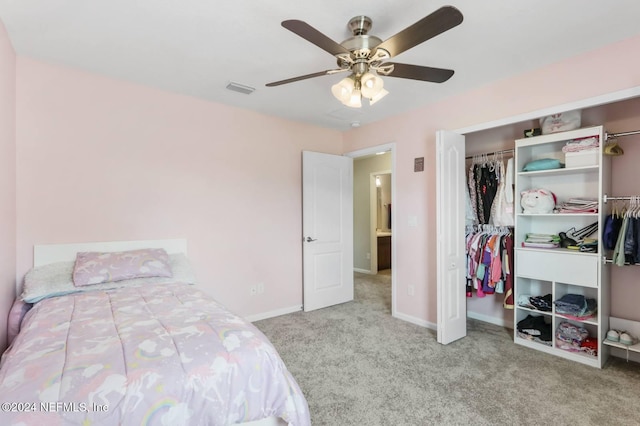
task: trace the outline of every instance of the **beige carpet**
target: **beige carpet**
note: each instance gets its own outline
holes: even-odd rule
[[[468,337],[446,346],[436,343],[436,332],[390,317],[390,274],[371,276],[355,273],[355,301],[308,313],[301,312],[261,321],[255,323],[272,341],[301,387],[309,403],[313,425],[636,425],[640,425],[640,364],[613,358],[600,370],[513,344],[511,330],[472,320],[468,320]]]

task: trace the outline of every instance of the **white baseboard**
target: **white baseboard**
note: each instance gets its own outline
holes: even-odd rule
[[[250,322],[254,322],[266,319],[288,314],[300,311],[302,310],[302,305],[296,305],[296,306],[285,308],[280,309],[263,313],[246,316],[245,319]]]
[[[467,311],[467,317],[470,318],[485,322],[504,327],[508,328],[513,329],[514,327],[513,323],[506,321],[503,319],[480,314],[473,312]]]
[[[372,275],[373,275],[377,274],[375,273],[370,270],[363,269],[359,268],[353,268],[353,271],[356,272]]]
[[[437,331],[437,324],[432,323],[428,321],[415,317],[397,312],[396,312],[394,316],[396,318],[416,325]]]

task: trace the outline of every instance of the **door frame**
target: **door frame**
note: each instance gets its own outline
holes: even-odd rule
[[[387,169],[383,171],[378,171],[370,173],[369,184],[370,203],[369,204],[370,215],[369,219],[370,223],[369,231],[370,237],[370,246],[369,253],[371,254],[370,265],[370,273],[375,275],[378,269],[377,252],[377,237],[376,233],[377,223],[377,188],[375,182],[375,177],[379,175],[384,175],[389,174],[393,180],[393,175],[391,169]],[[392,189],[392,198],[393,196],[393,187]],[[393,267],[393,261],[392,263],[392,269]],[[393,244],[393,237],[392,242]]]
[[[640,85],[634,87],[612,92],[575,101],[517,115],[452,130],[450,131],[464,136],[467,134],[513,124],[525,121],[529,121],[550,115],[563,112],[588,108],[614,103],[640,97]],[[438,229],[437,233],[443,232],[443,230]],[[443,272],[438,270],[437,273],[440,274]],[[466,295],[463,291],[462,293],[466,299]],[[436,179],[441,178],[436,175]],[[435,267],[440,268],[439,264]]]
[[[397,206],[396,196],[397,198],[396,183],[396,142],[392,142],[345,153],[344,155],[356,159],[360,157],[367,156],[384,151],[389,151],[391,155],[391,178],[392,206]],[[398,228],[397,225],[397,214],[392,214],[391,220],[392,224],[392,228],[394,235],[391,240],[392,248],[392,269],[391,278],[392,282],[391,307],[391,315],[396,318],[396,304],[397,274],[397,254],[396,245]],[[372,223],[370,223],[370,232],[371,229]],[[378,271],[371,271],[372,274]],[[397,207],[393,209],[397,212]],[[371,254],[373,258],[373,252]]]

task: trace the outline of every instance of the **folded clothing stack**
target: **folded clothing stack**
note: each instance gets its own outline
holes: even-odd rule
[[[595,299],[591,298],[586,298],[585,296],[577,294],[566,294],[559,299],[553,302],[556,307],[556,313],[561,314],[572,319],[583,320],[594,316],[597,311],[597,303]]]
[[[556,248],[560,246],[560,238],[558,235],[552,234],[530,233],[525,234],[525,239],[522,243],[522,247],[541,248]]]
[[[589,332],[583,327],[572,324],[568,322],[561,322],[558,326],[555,333],[556,339],[556,345],[558,348],[574,352],[584,352],[594,356],[597,355],[597,341],[589,336]]]
[[[599,146],[599,136],[589,136],[589,137],[573,139],[565,144],[562,149],[563,153],[572,152],[578,152],[586,150],[596,150]]]
[[[544,296],[519,295],[517,300],[518,306],[526,307],[532,309],[534,309],[546,312],[550,312],[552,309],[552,294],[548,294]]]
[[[572,198],[560,204],[559,213],[598,213],[598,200],[594,199],[582,198]]]
[[[552,328],[551,324],[547,324],[543,316],[536,316],[528,315],[526,318],[518,322],[517,325],[518,336],[525,339],[535,341],[550,346],[552,341]]]

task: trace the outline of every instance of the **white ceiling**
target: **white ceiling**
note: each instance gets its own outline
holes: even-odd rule
[[[484,0],[453,0],[446,2],[431,0],[229,0],[0,0],[0,15],[18,55],[69,66],[178,93],[331,128],[345,130],[355,121],[365,124],[428,104],[450,96],[639,34],[640,2],[636,0]],[[389,95],[375,105],[354,109],[342,106],[330,93],[331,85],[343,78],[343,74],[320,77],[271,88],[264,87],[266,83],[333,68],[337,63],[330,54],[283,28],[279,23],[287,19],[303,20],[338,43],[350,37],[347,23],[353,16],[366,15],[374,20],[370,33],[384,40],[446,4],[456,6],[464,16],[462,24],[392,59],[397,62],[454,69],[456,73],[449,81],[439,84],[388,77],[384,78]],[[230,81],[257,88],[253,94],[246,95],[224,89]],[[603,76],[607,67],[616,64],[603,64]]]

